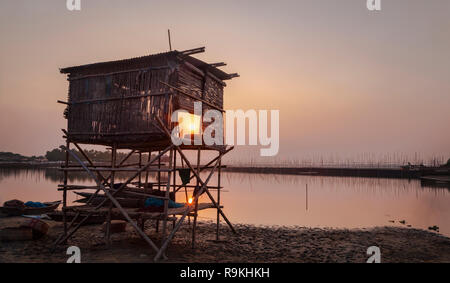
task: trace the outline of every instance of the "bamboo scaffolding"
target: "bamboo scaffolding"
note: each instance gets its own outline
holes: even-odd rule
[[[97,184],[104,192],[108,197],[98,205],[83,218],[69,233],[65,233],[64,237],[58,238],[54,245],[55,247],[62,242],[64,242],[74,234],[83,224],[83,223],[101,207],[102,207],[109,198],[117,208],[118,202],[111,200],[117,194],[140,173],[144,171],[149,166],[162,155],[173,148],[173,145],[161,151],[160,155],[153,158],[144,166],[124,183],[115,191],[111,195],[102,183],[100,183],[93,173],[84,164],[70,149],[66,148],[66,151],[76,160],[82,165],[88,174],[95,180]],[[140,235],[144,234],[143,238],[149,243],[152,248],[158,251],[158,249],[154,243],[150,239],[133,223],[132,226],[137,230]]]
[[[126,220],[156,253],[154,260],[165,259],[168,246],[186,218],[194,217],[192,232],[192,248],[195,248],[198,214],[200,210],[212,208],[217,210],[216,239],[219,239],[219,224],[221,216],[235,234],[236,232],[222,209],[220,193],[222,192],[221,180],[222,157],[232,149],[226,146],[188,145],[175,146],[171,142],[171,113],[178,109],[193,111],[192,101],[201,101],[205,107],[223,111],[223,95],[224,81],[236,76],[222,71],[216,67],[227,65],[222,62],[209,64],[189,56],[206,50],[202,47],[181,52],[177,51],[123,60],[84,65],[61,69],[61,73],[66,73],[70,84],[68,101],[57,101],[67,106],[65,115],[68,120],[68,130],[63,130],[66,141],[66,162],[60,170],[64,173],[63,183],[58,186],[58,190],[63,192],[63,211],[64,231],[55,242],[54,247],[69,240],[91,216],[102,216],[105,221],[105,245],[111,246],[111,220],[116,219]],[[94,163],[79,144],[90,144],[111,147],[111,162]],[[82,186],[69,184],[68,174],[76,172],[85,172],[95,181],[96,185]],[[161,242],[159,247],[145,232],[145,222],[149,219],[155,220],[157,234],[162,220]],[[150,198],[162,199],[163,207],[157,212],[150,212],[142,208],[142,201]],[[179,208],[169,208],[169,201],[176,201],[176,194],[183,186],[187,204]],[[74,191],[83,197],[80,201],[87,204],[80,206],[68,206],[66,193]],[[202,150],[213,150],[219,154],[205,165],[201,165],[201,154]],[[182,168],[191,170],[187,184],[184,176],[182,184],[177,184],[177,171]],[[191,163],[183,151],[194,150],[197,154],[196,162]],[[131,150],[121,162],[117,161],[117,151],[124,149]],[[205,192],[211,203],[199,203],[199,199]],[[188,190],[193,189],[193,205],[188,205]],[[218,174],[216,186],[208,185],[214,174]],[[205,180],[199,176],[203,170],[210,170]],[[71,222],[67,223],[67,211],[75,215]],[[128,175],[123,183],[117,183],[118,176]],[[81,159],[70,147],[72,142],[81,155]],[[138,153],[138,161],[125,162]],[[217,202],[209,191],[217,190]],[[170,232],[166,221],[173,221],[173,226]],[[148,152],[148,160],[143,161],[143,152]],[[181,160],[181,167],[177,167],[177,156]],[[91,190],[96,192],[76,192],[76,190]],[[71,164],[69,159],[75,160],[76,164]],[[162,162],[168,155],[168,162]],[[196,183],[189,184],[194,178]]]
[[[114,205],[117,209],[119,209],[122,214],[130,224],[143,239],[158,253],[159,249],[154,243],[136,224],[130,217],[128,214],[117,201],[114,197],[114,192],[112,195],[97,178],[89,168],[85,167],[83,162],[78,158],[78,156],[69,149],[67,149],[70,155],[82,165],[86,171],[96,182],[98,186],[102,188],[104,194],[109,198],[101,203],[104,203],[109,199]],[[63,238],[63,241],[67,240],[67,238],[73,234],[82,224],[82,222],[86,221],[90,216],[92,212],[89,212],[88,216],[85,217],[75,228],[76,230],[71,232],[71,233]],[[97,210],[102,206],[98,205],[93,211]],[[166,149],[170,151],[170,148]],[[164,255],[161,256],[165,257]]]

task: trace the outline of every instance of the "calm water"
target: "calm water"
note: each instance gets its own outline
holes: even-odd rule
[[[306,176],[262,175],[234,173],[222,173],[222,185],[225,187],[221,198],[225,207],[224,211],[232,222],[265,225],[289,225],[316,227],[358,228],[378,226],[405,226],[398,222],[404,220],[414,228],[426,229],[430,226],[436,225],[440,227],[440,233],[450,236],[450,189],[421,187],[420,182],[416,180],[353,178]],[[42,201],[51,201],[61,199],[62,193],[56,191],[57,184],[61,183],[61,174],[55,169],[28,170],[22,169],[0,169],[0,203],[10,199]],[[94,184],[85,175],[81,174],[71,180],[77,184]],[[216,211],[208,210],[200,213],[202,219],[215,219]],[[77,199],[76,195],[69,193],[69,202]],[[184,193],[179,193],[177,201],[184,201]],[[217,180],[211,180],[211,185]]]

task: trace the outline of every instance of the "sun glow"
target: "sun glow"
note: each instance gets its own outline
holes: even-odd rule
[[[180,137],[184,137],[193,135],[200,134],[200,125],[201,117],[197,115],[188,113],[179,113],[178,119],[180,130]]]

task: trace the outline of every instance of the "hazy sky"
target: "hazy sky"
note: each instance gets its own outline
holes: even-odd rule
[[[206,46],[206,53],[196,56],[210,62],[227,61],[226,71],[239,73],[241,77],[228,82],[225,94],[225,109],[280,109],[280,159],[322,155],[356,156],[366,153],[414,154],[418,152],[425,156],[437,155],[450,157],[450,0],[382,0],[382,12],[369,12],[366,7],[366,0],[250,1],[157,1],[81,0],[82,11],[67,11],[64,0],[1,0],[0,5],[0,151],[11,151],[29,155],[40,154],[63,143],[60,129],[67,126],[62,114],[64,106],[56,103],[57,99],[66,100],[68,83],[57,68],[100,61],[126,58],[167,51],[167,28],[171,29],[173,47],[178,50]],[[250,152],[239,156],[250,156]]]

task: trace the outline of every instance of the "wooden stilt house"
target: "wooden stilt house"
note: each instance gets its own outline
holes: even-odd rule
[[[107,244],[111,245],[110,234],[111,221],[117,219],[126,220],[155,251],[155,260],[166,257],[166,248],[186,218],[193,217],[192,246],[195,247],[195,237],[198,210],[213,208],[217,210],[217,240],[219,236],[219,223],[221,218],[235,231],[224,213],[220,201],[220,175],[222,156],[233,149],[226,146],[208,147],[203,145],[179,146],[172,143],[170,134],[174,124],[171,120],[172,113],[180,108],[193,114],[195,101],[202,102],[203,110],[212,109],[223,111],[223,97],[225,81],[238,76],[217,69],[225,63],[208,64],[191,56],[204,51],[204,47],[185,51],[174,51],[129,59],[62,68],[60,73],[67,74],[69,83],[68,101],[57,101],[67,106],[64,114],[68,121],[67,129],[63,130],[66,140],[66,160],[61,169],[64,173],[64,182],[58,186],[63,193],[63,204],[62,217],[64,224],[64,233],[55,241],[55,246],[66,243],[77,230],[90,219],[104,219],[106,226],[105,238]],[[103,145],[111,149],[111,164],[98,164],[83,151],[80,144]],[[69,183],[69,173],[84,170],[96,182],[96,186],[83,186]],[[149,220],[155,222],[157,232],[162,221],[161,241],[160,245],[151,240],[144,224]],[[68,205],[67,194],[75,190],[92,190],[92,193],[76,192],[86,198],[83,206]],[[215,150],[218,155],[206,164],[200,164],[201,150]],[[170,203],[180,191],[186,200],[181,207],[170,207]],[[149,199],[159,199],[164,204],[154,209],[146,209],[143,205]],[[124,160],[117,160],[117,150],[130,150]],[[197,154],[196,160],[191,162],[184,151],[195,150]],[[126,172],[129,176],[123,181],[117,182],[117,172]],[[135,164],[126,163],[132,155],[139,155],[139,162]],[[216,172],[217,186],[207,185]],[[203,180],[199,173],[208,169],[208,177]],[[199,203],[200,195],[205,195],[209,202]],[[155,181],[149,178],[150,171],[156,174]],[[81,157],[72,150],[70,146],[75,146]],[[167,222],[173,222],[172,230],[168,228]],[[167,160],[166,164],[160,161],[163,155]],[[145,153],[149,158],[145,161],[142,157]],[[214,190],[218,193],[214,197],[210,190]],[[167,175],[163,181],[162,174]],[[70,159],[76,160],[75,165]]]

